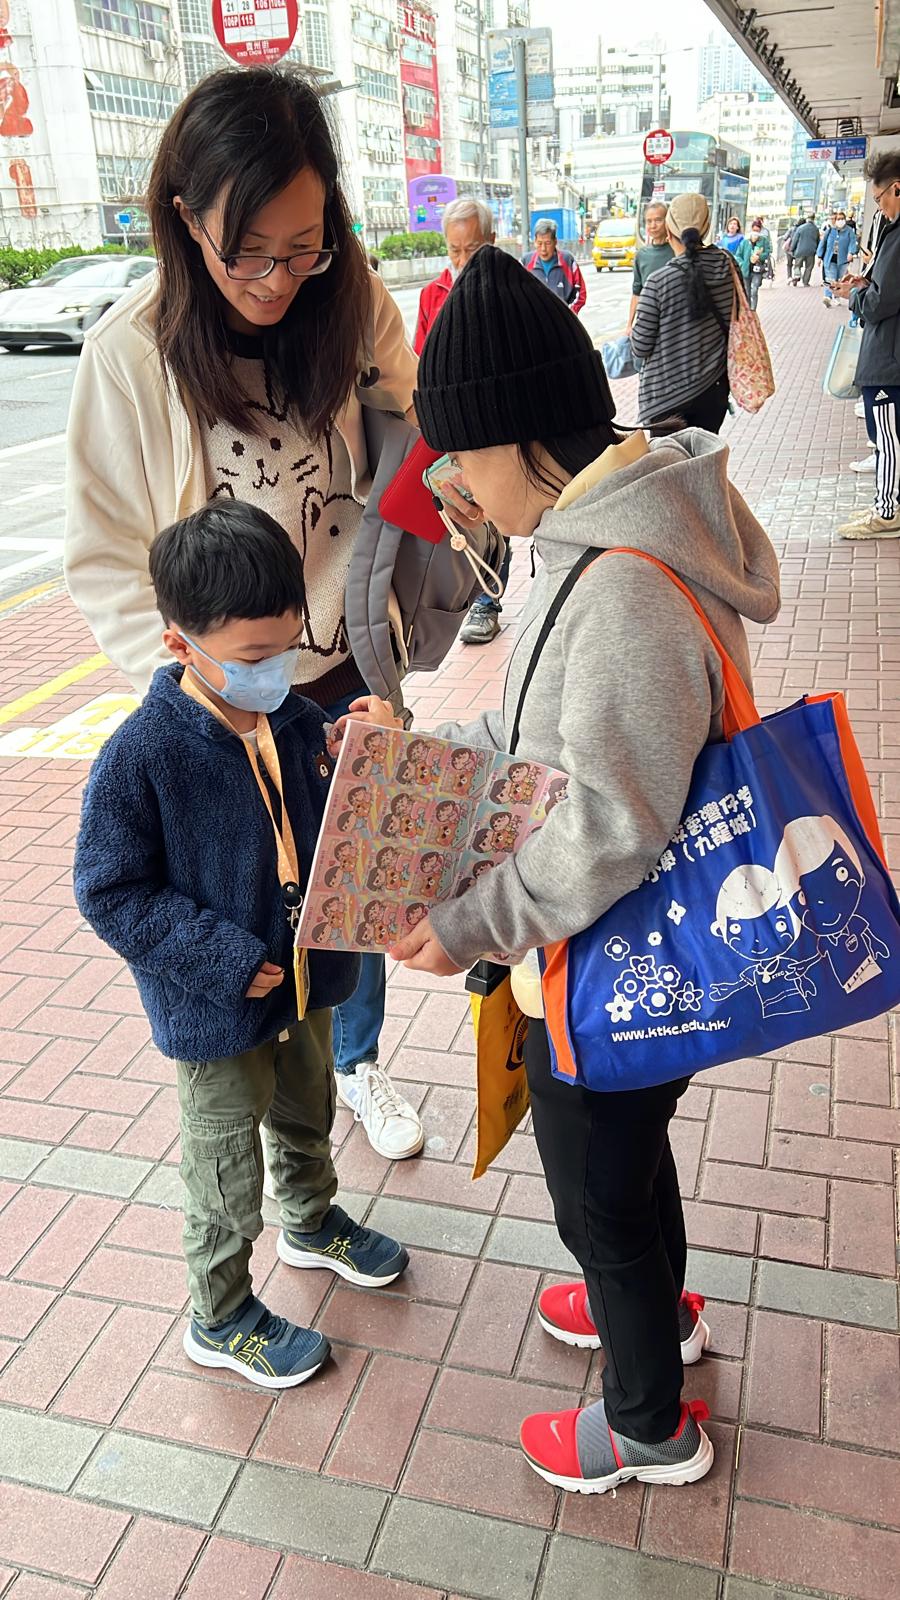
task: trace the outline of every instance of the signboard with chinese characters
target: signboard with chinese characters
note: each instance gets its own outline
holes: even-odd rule
[[[671,133],[664,129],[657,129],[647,133],[643,143],[643,150],[645,159],[651,166],[662,166],[670,160],[674,152],[675,142]]]
[[[868,140],[864,137],[852,137],[833,141],[811,140],[806,145],[808,160],[813,161],[837,162],[865,160]]]
[[[298,0],[212,0],[212,20],[214,33],[221,47],[232,60],[243,66],[271,65],[279,61],[293,45],[298,25]]]
[[[556,121],[551,30],[546,28],[524,29],[512,28],[488,35],[488,80],[490,128],[495,137],[517,137],[520,120],[516,74],[516,40],[524,37],[526,54],[526,123],[529,138],[555,134]]]

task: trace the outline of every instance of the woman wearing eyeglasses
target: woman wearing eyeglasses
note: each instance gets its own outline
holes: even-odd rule
[[[155,534],[217,496],[243,500],[262,508],[286,529],[303,557],[307,604],[296,684],[334,720],[366,687],[348,648],[344,611],[345,581],[371,480],[361,405],[405,413],[411,408],[417,363],[397,307],[354,238],[330,127],[316,90],[295,71],[226,69],[203,80],[183,102],[163,133],[151,175],[148,205],[159,269],[87,334],[74,387],[69,426],[65,566],[70,591],[103,649],[142,694],[166,655],[148,567],[148,548]],[[410,1156],[423,1146],[419,1117],[375,1065],[384,1004],[384,960],[367,957],[359,990],[336,1017],[335,1040],[340,1097],[359,1114],[375,1147],[387,1158]]]

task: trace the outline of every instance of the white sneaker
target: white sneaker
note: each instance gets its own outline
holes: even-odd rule
[[[424,1132],[417,1112],[397,1091],[387,1073],[374,1062],[363,1062],[358,1065],[354,1074],[336,1074],[338,1098],[354,1112],[355,1119],[362,1123],[372,1148],[387,1160],[403,1159],[418,1154],[424,1146]]]
[[[850,469],[856,473],[861,474],[874,473],[876,466],[876,454],[873,453],[868,456],[850,464]]]
[[[864,401],[861,399],[854,404],[854,413],[856,417],[862,420],[865,420],[865,406]]]

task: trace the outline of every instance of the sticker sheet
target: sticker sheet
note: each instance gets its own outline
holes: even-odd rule
[[[517,851],[566,797],[567,776],[542,764],[401,730],[386,730],[350,721],[344,735],[298,929],[297,944],[343,951],[387,950],[426,916],[433,903],[464,894],[484,875]]]

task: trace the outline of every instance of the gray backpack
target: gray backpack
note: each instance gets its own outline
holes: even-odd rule
[[[398,715],[406,715],[402,681],[407,672],[435,670],[444,660],[458,634],[470,605],[486,588],[485,574],[478,575],[464,552],[452,549],[449,537],[436,545],[384,521],[378,508],[381,497],[421,434],[402,416],[363,403],[362,410],[374,485],[366,503],[346,581],[345,614],[349,644],[355,661],[371,693],[389,701]],[[469,549],[496,573],[502,562],[505,542],[489,523],[466,533]]]

